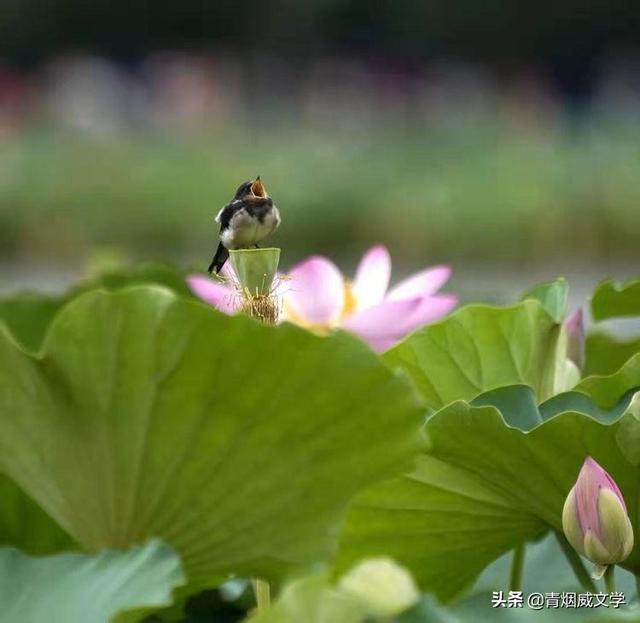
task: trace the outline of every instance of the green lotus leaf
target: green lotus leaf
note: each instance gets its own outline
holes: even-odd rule
[[[571,391],[556,395],[538,407],[542,419],[546,420],[559,414],[570,411],[577,412],[588,415],[604,424],[611,423],[619,419],[622,414],[628,409],[636,390],[630,389],[620,396],[618,401],[609,405],[605,408],[601,407],[596,401],[588,395],[579,391]]]
[[[488,564],[518,544],[534,539],[549,529],[561,531],[561,509],[586,455],[591,455],[613,475],[625,496],[633,524],[637,526],[640,474],[640,396],[632,394],[640,376],[633,378],[630,371],[617,377],[587,379],[581,391],[570,392],[537,408],[531,396],[511,388],[480,397],[479,402],[500,404],[503,413],[491,404],[475,406],[459,401],[437,412],[424,424],[429,446],[412,472],[369,488],[356,498],[346,521],[337,560],[337,572],[341,572],[361,557],[389,555],[411,571],[423,590],[434,591],[440,598],[448,601],[469,585]],[[640,549],[638,545],[623,565],[636,573],[640,568]],[[591,415],[575,412],[557,412],[574,404],[593,408]],[[601,399],[612,400],[614,387],[618,393],[612,412],[603,411]],[[595,396],[586,396],[585,389],[594,389]],[[522,405],[529,414],[521,414]]]
[[[422,590],[436,593],[440,599],[449,600],[471,584],[488,564],[520,543],[542,534],[546,528],[545,522],[529,511],[516,505],[490,481],[449,461],[425,455],[420,458],[415,469],[406,475],[380,483],[357,496],[347,517],[336,562],[337,573],[341,573],[361,558],[385,555],[392,557],[411,572]],[[468,425],[457,430],[453,428],[448,432],[465,449],[465,441],[473,431]],[[499,415],[494,407],[465,407],[483,416]],[[459,418],[450,416],[465,403],[456,403],[444,410],[452,424],[460,424]],[[497,457],[502,448],[486,449]]]
[[[389,366],[403,370],[413,381],[429,407],[437,409],[456,400],[470,400],[488,390],[515,384],[526,384],[533,388],[540,401],[556,393],[556,380],[566,360],[558,355],[560,327],[537,300],[527,300],[515,306],[504,308],[476,305],[464,307],[443,321],[418,330],[383,356]]]
[[[190,296],[191,292],[186,283],[183,271],[169,265],[158,263],[147,262],[139,264],[113,269],[98,275],[75,289],[76,294],[99,287],[111,290],[116,290],[135,285],[154,284],[163,286],[179,294]]]
[[[0,473],[0,546],[12,546],[20,549],[29,554],[38,555],[44,555],[66,550],[75,549],[75,545],[69,535],[54,521],[6,475]]]
[[[21,293],[0,299],[0,327],[3,323],[15,337],[29,350],[35,351],[39,348],[49,323],[60,308],[66,301],[66,297],[58,297],[33,293]]]
[[[569,287],[567,282],[564,278],[560,278],[553,281],[537,285],[525,292],[522,297],[522,300],[532,299],[539,301],[550,316],[558,323],[563,322],[567,314]]]
[[[64,307],[51,323],[40,355],[22,351],[7,332],[0,331],[0,467],[82,546],[90,550],[128,547],[152,537],[160,537],[176,549],[193,584],[209,585],[232,572],[273,578],[293,566],[319,560],[331,551],[347,503],[360,488],[407,468],[422,443],[420,429],[423,411],[406,381],[392,374],[366,346],[343,332],[323,339],[294,326],[265,327],[245,317],[228,317],[201,303],[178,296],[164,288],[145,286],[113,292],[95,291],[81,295]]]
[[[41,623],[45,622],[84,623],[105,623],[114,619],[119,612],[126,611],[116,620],[127,621],[139,620],[141,611],[148,608],[161,607],[171,603],[172,590],[185,581],[179,559],[172,549],[158,541],[153,541],[125,552],[107,551],[94,555],[66,554],[42,558],[32,558],[13,548],[0,549],[0,623]]]
[[[640,338],[634,338],[627,340],[621,340],[600,331],[595,331],[588,335],[586,341],[586,354],[585,375],[608,375],[613,373],[619,369],[624,363],[634,355],[640,352]]]
[[[609,423],[618,419],[628,408],[635,391],[631,389],[625,392],[616,403],[607,408],[602,408],[588,395],[579,391],[564,392],[551,398],[540,405],[536,404],[534,392],[529,386],[515,385],[483,393],[472,401],[472,406],[494,406],[503,414],[508,414],[508,424],[525,432],[534,428],[541,423],[561,413],[570,411],[579,412],[593,417],[603,423]]]
[[[541,423],[545,419],[536,401],[535,393],[531,387],[524,385],[514,385],[486,392],[478,396],[470,403],[474,406],[494,406],[502,413],[507,413],[511,414],[510,425],[524,431],[530,430]]]
[[[623,395],[629,391],[640,388],[640,352],[630,358],[622,367],[613,374],[606,376],[596,375],[584,378],[574,389],[591,396],[598,405],[604,408],[611,408],[618,402]]]
[[[180,294],[191,296],[182,273],[169,266],[151,263],[137,265],[109,271],[72,288],[67,292],[58,296],[27,292],[18,293],[0,298],[0,325],[4,324],[24,347],[34,352],[39,349],[49,324],[61,307],[74,298],[87,291],[99,287],[115,290],[134,285],[151,284],[162,285]]]
[[[4,324],[11,333],[26,349],[35,352],[39,349],[49,324],[58,311],[68,302],[96,285],[111,289],[120,289],[129,285],[148,283],[162,284],[181,294],[190,295],[182,273],[171,267],[161,264],[146,263],[108,271],[74,287],[67,292],[58,296],[28,292],[17,293],[0,298],[0,325]],[[0,475],[0,545],[11,545],[31,554],[47,554],[73,547],[73,540],[31,499],[6,476]]]
[[[634,316],[640,316],[640,280],[627,282],[626,284],[620,284],[611,280],[607,280],[598,285],[592,296],[591,303],[591,307],[592,315],[595,321],[601,321],[610,318]]]

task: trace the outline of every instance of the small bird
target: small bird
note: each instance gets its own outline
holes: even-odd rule
[[[257,247],[259,242],[274,231],[279,226],[281,221],[279,212],[258,176],[255,180],[245,182],[239,186],[232,201],[222,208],[214,220],[220,225],[218,246],[208,270],[210,274],[214,269],[217,275],[229,257],[228,250]]]

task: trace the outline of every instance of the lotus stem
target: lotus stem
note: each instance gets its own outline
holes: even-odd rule
[[[509,590],[512,591],[521,591],[522,589],[523,574],[525,557],[525,544],[521,543],[514,548],[510,571]]]
[[[572,569],[577,579],[581,585],[586,591],[594,593],[598,592],[592,578],[584,566],[580,557],[566,539],[563,534],[556,532],[556,536],[564,554]]]
[[[270,608],[270,587],[268,581],[257,578],[253,580],[253,586],[256,599],[257,609],[257,614],[261,614]]]
[[[609,565],[606,570],[604,576],[606,591],[609,593],[615,592],[615,565]]]

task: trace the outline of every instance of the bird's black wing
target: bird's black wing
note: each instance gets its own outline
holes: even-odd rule
[[[243,202],[238,200],[233,200],[222,209],[217,216],[216,219],[220,226],[220,232],[222,232],[228,228],[232,217],[243,206]],[[214,269],[217,274],[219,272],[229,256],[228,251],[220,241],[211,263],[208,268],[208,272],[211,273]]]
[[[220,241],[217,248],[217,249],[211,262],[208,268],[209,275],[214,269],[217,275],[224,265],[230,255],[228,251]]]
[[[234,200],[228,204],[223,208],[219,214],[217,219],[220,225],[220,232],[228,228],[232,217],[242,206],[242,201]]]

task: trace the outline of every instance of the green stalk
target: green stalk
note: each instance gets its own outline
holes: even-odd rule
[[[522,586],[523,574],[525,555],[525,544],[521,543],[514,548],[510,571],[509,590],[512,591],[522,591]]]
[[[230,260],[241,288],[241,293],[246,305],[247,313],[267,324],[274,325],[277,320],[277,306],[272,301],[271,290],[277,271],[281,249],[274,248],[256,249],[230,250]],[[259,616],[270,608],[270,587],[268,582],[259,578],[254,578],[252,582],[256,601],[256,612]]]
[[[556,536],[564,554],[572,569],[577,579],[581,585],[586,591],[594,593],[598,592],[592,578],[584,566],[580,557],[562,534],[556,531]]]
[[[640,576],[639,574],[635,574],[637,575],[634,575],[636,583],[636,587],[637,597],[640,602]]]
[[[268,581],[257,578],[253,580],[253,584],[257,607],[257,614],[261,614],[270,608],[270,587]]]
[[[609,593],[615,592],[615,565],[612,564],[608,566],[605,572],[604,576],[606,591]]]

